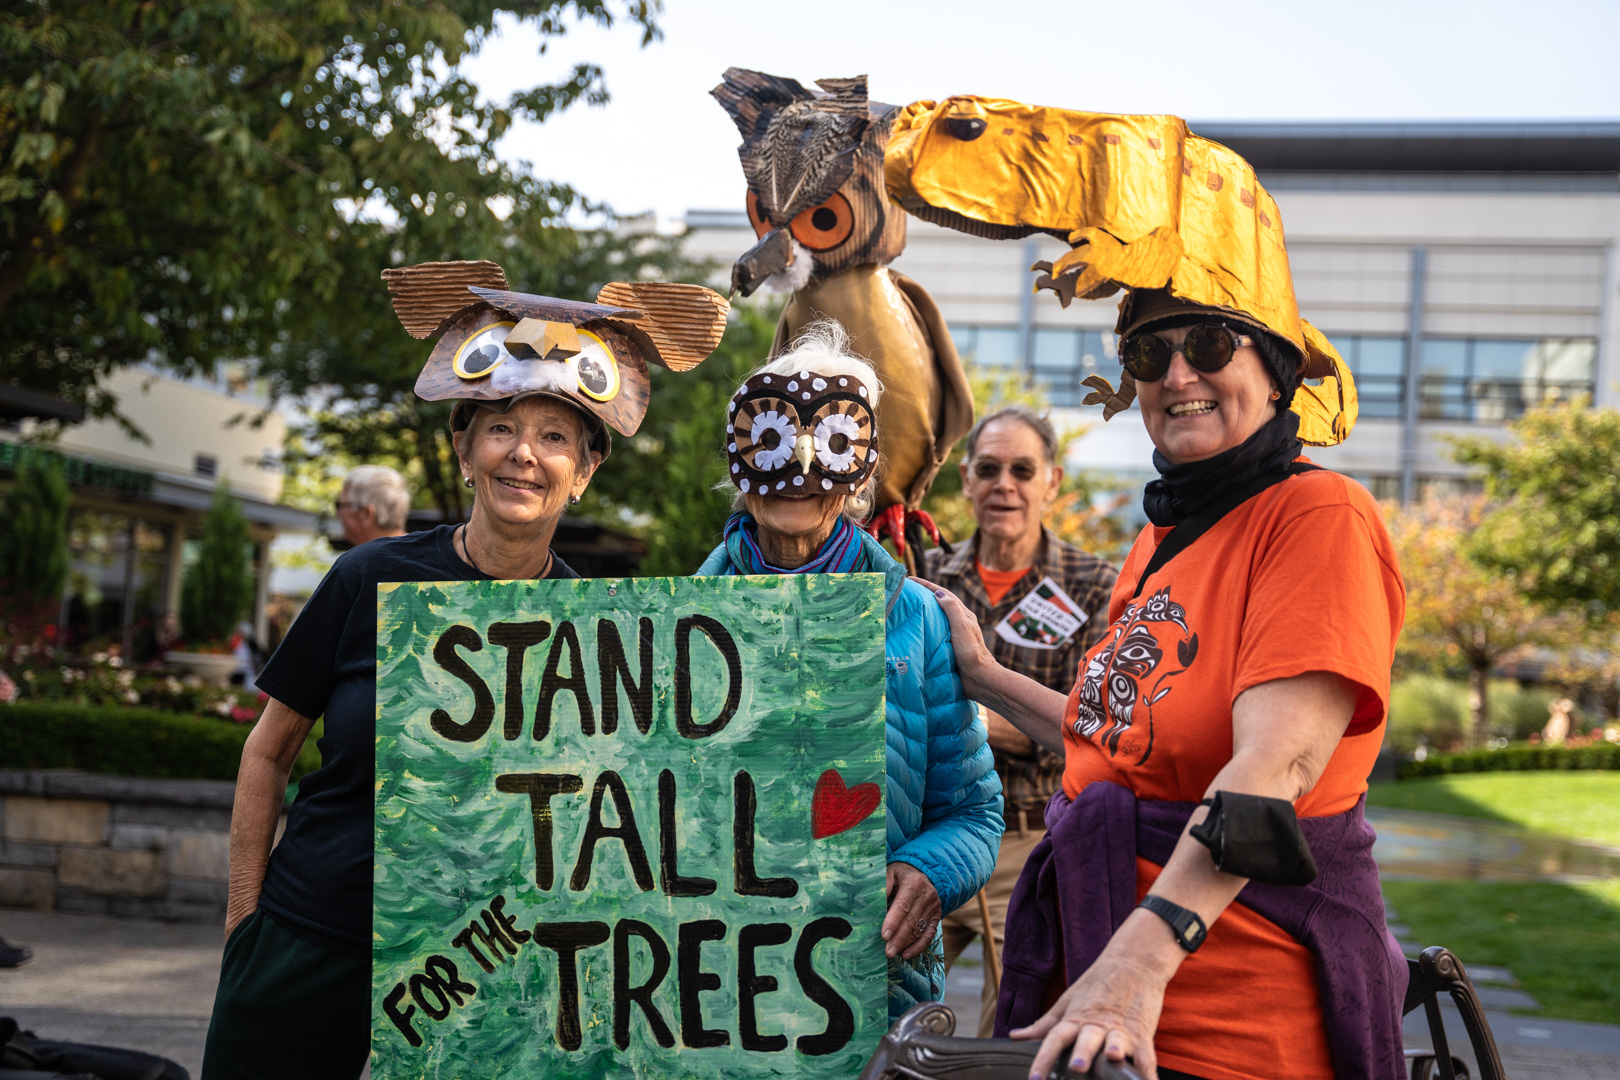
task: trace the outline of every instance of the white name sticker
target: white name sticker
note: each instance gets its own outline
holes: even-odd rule
[[[995,628],[995,632],[1006,641],[1024,647],[1039,649],[1056,649],[1062,647],[1087,620],[1089,615],[1049,576],[1042,579]]]

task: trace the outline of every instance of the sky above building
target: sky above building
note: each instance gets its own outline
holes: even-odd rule
[[[873,99],[897,103],[971,93],[1089,111],[1175,114],[1197,120],[1419,120],[1620,118],[1619,5],[1615,0],[1542,0],[1536,4],[1426,0],[1360,0],[1356,3],[1133,0],[1112,3],[1070,2],[835,0],[788,4],[734,0],[666,0],[661,39],[643,48],[637,27],[578,24],[540,56],[534,30],[510,21],[465,66],[492,99],[560,76],[581,61],[601,65],[613,100],[603,107],[578,106],[542,125],[517,124],[501,143],[504,157],[529,161],[539,176],[568,183],[623,215],[654,211],[667,226],[690,209],[741,209],[743,190],[735,126],[708,93],[728,66],[749,67],[811,83],[817,78],[868,74]]]

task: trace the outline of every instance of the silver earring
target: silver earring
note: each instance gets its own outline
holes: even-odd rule
[[[464,486],[469,489],[473,488],[474,484],[473,480],[469,477],[464,477]]]
[[[582,499],[577,495],[571,495],[569,499],[570,505],[578,505]]]

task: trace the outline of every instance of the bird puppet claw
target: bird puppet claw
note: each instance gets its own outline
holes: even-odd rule
[[[1082,380],[1082,384],[1091,387],[1094,392],[1087,395],[1082,401],[1083,405],[1102,405],[1104,409],[1104,421],[1108,420],[1118,413],[1129,408],[1136,395],[1134,378],[1127,372],[1122,372],[1119,391],[1115,389],[1104,376],[1095,374]]]
[[[900,504],[893,504],[880,511],[865,528],[876,540],[888,536],[893,542],[898,553],[905,559],[907,552],[906,532],[914,526],[929,537],[936,546],[942,546],[943,542],[937,525],[929,514],[922,510],[908,510]]]

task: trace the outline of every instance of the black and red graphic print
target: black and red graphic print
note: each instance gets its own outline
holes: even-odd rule
[[[1170,681],[1190,668],[1198,652],[1198,635],[1190,630],[1184,607],[1170,599],[1168,586],[1140,602],[1130,604],[1110,628],[1106,638],[1086,660],[1078,694],[1077,716],[1072,726],[1077,737],[1095,740],[1112,755],[1118,756],[1125,741],[1128,753],[1138,742],[1124,737],[1146,725],[1138,765],[1146,763],[1153,749],[1152,709],[1174,688]],[[1160,672],[1167,647],[1173,643],[1178,668]]]

